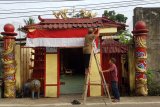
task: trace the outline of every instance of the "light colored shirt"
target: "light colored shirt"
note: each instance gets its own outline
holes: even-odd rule
[[[89,34],[85,36],[85,40],[83,49],[83,53],[86,54],[91,54],[92,48],[92,46],[93,48],[92,43],[95,38],[95,35],[93,34]]]

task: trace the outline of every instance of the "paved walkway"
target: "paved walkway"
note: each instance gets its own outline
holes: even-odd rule
[[[31,98],[18,98],[14,99],[4,98],[0,99],[0,106],[14,107],[33,106],[48,106],[46,107],[53,106],[51,107],[56,106],[62,107],[63,106],[67,106],[71,107],[76,105],[72,105],[71,102],[76,99],[77,100],[83,103],[83,101],[80,95],[74,95],[70,96],[66,95],[64,95],[58,98],[44,98],[36,99],[32,100]],[[115,103],[117,104],[124,105],[124,104],[128,105],[143,104],[147,104],[145,105],[152,104],[158,104],[159,106],[160,107],[160,96],[149,96],[145,97],[121,97],[121,102]],[[99,105],[109,105],[110,103],[108,98],[102,97],[88,97],[86,103],[86,105],[90,106]],[[82,105],[84,104],[80,104]],[[79,104],[78,106],[80,106]],[[85,106],[81,106],[83,107]]]

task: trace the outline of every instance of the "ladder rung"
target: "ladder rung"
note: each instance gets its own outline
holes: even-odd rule
[[[102,87],[102,84],[96,83],[90,83],[90,85],[101,85]]]

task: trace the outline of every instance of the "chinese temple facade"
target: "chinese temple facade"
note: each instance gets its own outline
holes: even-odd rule
[[[130,87],[134,84],[129,81],[136,81],[130,79],[131,72],[128,65],[128,46],[119,42],[114,35],[120,30],[125,30],[126,25],[112,21],[105,17],[89,18],[79,18],[57,19],[44,19],[39,16],[40,23],[35,24],[23,27],[23,29],[27,31],[26,46],[15,46],[15,59],[17,63],[17,69],[15,73],[16,83],[16,89],[21,90],[25,82],[29,79],[37,79],[41,81],[41,94],[45,97],[58,97],[64,94],[82,94],[83,92],[85,72],[83,58],[83,53],[82,49],[84,45],[84,38],[88,32],[88,28],[99,28],[100,37],[95,40],[95,44],[99,50],[98,57],[101,64],[102,69],[104,70],[108,68],[108,62],[110,57],[114,57],[117,61],[116,64],[118,69],[119,85],[121,92],[125,93],[131,91],[124,87]],[[91,65],[90,81],[88,91],[88,96],[100,96],[104,94],[102,86],[101,81],[95,59],[93,58]],[[104,74],[105,78],[109,84],[110,81],[110,74]],[[19,58],[23,56],[23,59]],[[22,69],[22,64],[24,66]]]
[[[45,97],[57,97],[62,94],[83,93],[84,79],[84,72],[83,53],[82,49],[84,44],[84,38],[88,32],[88,28],[100,28],[100,35],[105,36],[111,36],[121,29],[125,29],[125,25],[112,21],[104,17],[92,18],[80,18],[58,19],[43,19],[39,16],[40,23],[32,25],[27,26],[23,27],[28,30],[26,44],[26,46],[30,47],[34,47],[34,62],[32,78],[43,78],[42,81],[44,89],[43,89]],[[103,95],[103,90],[101,85],[101,81],[96,64],[95,59],[92,62],[92,72],[90,76],[90,83],[88,92],[88,96],[99,96]],[[96,44],[101,47],[102,39],[98,39],[100,40],[96,40]],[[100,48],[99,58],[102,60],[102,48]],[[121,51],[120,53],[126,53],[127,49]],[[116,51],[111,53],[118,52]]]

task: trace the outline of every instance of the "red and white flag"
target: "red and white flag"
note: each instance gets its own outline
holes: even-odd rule
[[[56,30],[34,30],[33,32],[29,32],[27,35],[26,46],[31,47],[41,47],[39,46],[46,47],[79,47],[84,46],[84,38],[87,34],[88,33],[88,29],[60,29]]]

